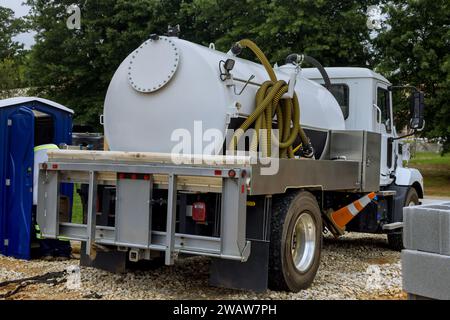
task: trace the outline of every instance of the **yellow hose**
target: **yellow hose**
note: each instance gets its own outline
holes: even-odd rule
[[[235,151],[239,141],[248,129],[253,125],[255,130],[250,143],[250,151],[254,152],[258,152],[258,146],[264,157],[271,157],[272,143],[279,147],[279,158],[294,158],[294,154],[298,149],[294,151],[293,145],[299,135],[303,145],[309,144],[309,140],[300,125],[300,107],[296,93],[292,99],[282,99],[282,97],[288,90],[288,84],[284,81],[278,80],[274,71],[267,58],[258,46],[250,40],[245,39],[238,42],[238,45],[242,48],[249,48],[260,61],[265,68],[269,76],[270,80],[263,83],[256,94],[255,109],[234,134],[228,149],[232,151]],[[278,139],[272,139],[272,132],[273,120],[275,115],[277,116],[279,135]],[[262,129],[267,131],[265,135],[259,134]],[[261,137],[261,141],[257,140]]]

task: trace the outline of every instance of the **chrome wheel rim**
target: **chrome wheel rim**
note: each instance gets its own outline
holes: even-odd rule
[[[315,249],[316,245],[316,227],[313,219],[310,214],[305,212],[300,215],[296,221],[292,235],[291,244],[291,254],[293,262],[297,270],[301,272],[308,270],[313,262]]]

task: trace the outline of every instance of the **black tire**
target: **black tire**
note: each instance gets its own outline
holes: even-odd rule
[[[391,249],[396,251],[400,251],[404,249],[403,240],[403,230],[401,231],[387,234],[388,244]],[[405,199],[404,207],[408,206],[412,203],[414,203],[414,205],[418,205],[420,203],[418,194],[415,188],[410,188]]]
[[[310,286],[315,278],[320,262],[322,239],[322,221],[321,212],[316,199],[311,193],[303,191],[297,191],[273,198],[271,226],[270,257],[269,258],[269,287],[273,290],[288,291],[297,292]],[[292,239],[295,225],[297,221],[304,214],[308,214],[315,227],[315,235],[310,237],[315,238],[315,247],[311,249],[312,255],[312,259],[307,268],[302,273],[297,269],[294,262],[291,249],[293,245],[293,241],[286,239]]]

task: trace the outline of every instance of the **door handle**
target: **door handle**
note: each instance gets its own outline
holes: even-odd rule
[[[377,113],[377,123],[381,124],[381,115],[382,113],[380,108],[375,104],[373,104],[373,107],[376,109]]]

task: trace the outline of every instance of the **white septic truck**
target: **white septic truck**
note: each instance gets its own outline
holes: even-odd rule
[[[81,151],[67,150],[49,151],[49,160],[40,167],[37,219],[43,238],[59,238],[82,241],[84,245],[83,264],[120,271],[127,261],[160,260],[171,266],[181,256],[198,255],[211,257],[210,284],[217,286],[261,291],[267,288],[296,291],[309,287],[319,267],[323,232],[327,230],[338,237],[345,231],[386,233],[391,247],[398,249],[402,246],[402,207],[419,203],[424,193],[422,176],[418,171],[403,167],[402,143],[393,123],[392,91],[394,87],[381,75],[364,68],[323,68],[313,57],[291,54],[283,66],[273,68],[259,48],[249,40],[241,40],[225,53],[171,36],[153,35],[123,61],[112,79],[105,102],[102,118],[109,151]],[[84,224],[77,224],[59,221],[59,185],[64,182],[86,184]],[[423,93],[413,91],[410,128],[419,131],[423,126]],[[243,50],[255,54],[260,64],[237,57]],[[301,69],[304,62],[313,64],[314,69]]]

